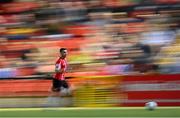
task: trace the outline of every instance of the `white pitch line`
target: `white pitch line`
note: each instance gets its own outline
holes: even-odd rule
[[[84,117],[84,116],[81,118],[172,118],[174,117]],[[24,118],[45,118],[43,117],[21,117]],[[81,117],[59,117],[62,118],[79,118]],[[60,118],[58,117],[44,117],[47,118]],[[15,118],[13,117],[5,117],[8,118]],[[174,118],[179,118],[180,117],[176,117]]]
[[[124,110],[139,109],[145,109],[145,107],[64,107],[66,108],[62,107],[64,108],[56,107],[58,108],[0,108],[0,112],[3,111],[34,111],[49,110]],[[156,109],[180,109],[180,107],[159,107]]]

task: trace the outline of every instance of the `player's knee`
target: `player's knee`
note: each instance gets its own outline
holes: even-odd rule
[[[52,91],[55,92],[59,92],[60,90],[60,88],[54,88],[53,86]]]
[[[66,83],[63,87],[67,89],[69,88],[69,85],[67,84]]]
[[[68,89],[69,87],[68,83],[65,81],[64,81],[62,86],[64,86],[62,87]]]

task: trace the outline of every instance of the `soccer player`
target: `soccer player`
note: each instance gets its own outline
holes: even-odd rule
[[[53,84],[52,91],[55,92],[61,92],[63,87],[65,89],[68,90],[69,86],[65,79],[65,73],[67,69],[67,63],[66,59],[67,53],[68,53],[66,48],[62,48],[58,51],[60,51],[60,56],[56,62],[55,67],[55,75],[53,79]]]

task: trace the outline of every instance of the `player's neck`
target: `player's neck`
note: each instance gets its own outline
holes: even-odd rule
[[[61,59],[65,59],[65,57],[60,57]]]

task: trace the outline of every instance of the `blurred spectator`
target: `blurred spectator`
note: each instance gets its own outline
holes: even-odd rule
[[[66,47],[70,51],[69,62],[74,69],[67,75],[72,76],[79,76],[85,74],[95,74],[99,75],[108,74],[110,75],[139,73],[179,73],[179,20],[178,1],[146,0],[127,0],[125,1],[119,0],[50,0],[28,1],[24,2],[23,0],[13,1],[9,0],[7,1],[0,1],[0,71],[7,73],[1,77],[7,77],[7,74],[11,74],[8,77],[34,75],[53,73],[53,68],[57,50],[62,47]],[[167,3],[165,5],[161,3]],[[112,71],[108,71],[109,68]]]

